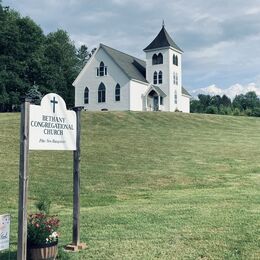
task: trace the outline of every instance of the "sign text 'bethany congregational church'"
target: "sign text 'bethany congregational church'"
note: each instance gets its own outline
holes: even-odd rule
[[[66,105],[63,99],[59,95],[51,93],[43,97],[42,101],[40,106],[36,105],[30,105],[30,113],[29,146],[29,150],[76,150],[76,115],[74,111],[70,111],[66,109]]]
[[[64,135],[64,131],[62,130],[74,130],[73,125],[74,124],[68,124],[66,123],[66,119],[63,117],[52,116],[46,115],[42,115],[42,117],[41,121],[31,121],[31,127],[39,127],[43,128],[43,133],[47,135]]]

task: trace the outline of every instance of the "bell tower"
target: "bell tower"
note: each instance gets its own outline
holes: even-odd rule
[[[165,110],[170,111],[180,110],[180,106],[182,91],[182,54],[183,52],[172,39],[166,30],[163,21],[162,28],[158,34],[155,38],[144,50],[146,54],[146,78],[148,82],[160,89],[164,92],[166,96],[164,97],[163,104]]]

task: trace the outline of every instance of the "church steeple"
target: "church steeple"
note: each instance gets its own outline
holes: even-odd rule
[[[183,52],[172,39],[168,33],[165,28],[164,22],[163,20],[162,27],[162,28],[159,33],[155,38],[144,50],[145,52],[148,51],[161,48],[170,47],[171,47],[181,52]]]
[[[160,89],[166,95],[163,99],[162,103],[164,107],[167,111],[175,111],[176,109],[180,109],[180,101],[182,97],[182,54],[183,52],[166,31],[164,21],[162,21],[162,27],[160,31],[153,41],[147,46],[144,50],[146,54],[146,80],[154,86]]]

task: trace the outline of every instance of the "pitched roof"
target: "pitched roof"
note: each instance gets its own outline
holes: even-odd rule
[[[185,95],[192,97],[186,89],[182,86],[182,94]]]
[[[153,85],[150,87],[153,88],[155,90],[156,90],[157,93],[162,97],[166,97],[167,95],[162,91],[160,87]]]
[[[146,79],[146,62],[122,52],[107,46],[103,44],[100,44],[100,46],[112,59],[123,71],[128,77],[130,79],[134,79],[147,83],[149,82]]]
[[[149,50],[161,48],[168,47],[173,47],[173,48],[182,52],[183,52],[172,39],[166,30],[164,26],[163,26],[159,33],[155,38],[144,50],[144,51],[148,51]]]

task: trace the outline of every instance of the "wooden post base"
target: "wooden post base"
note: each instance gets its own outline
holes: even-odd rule
[[[87,247],[86,243],[81,243],[77,245],[71,244],[70,244],[66,246],[65,245],[65,250],[67,251],[78,252],[78,251],[86,249]]]

